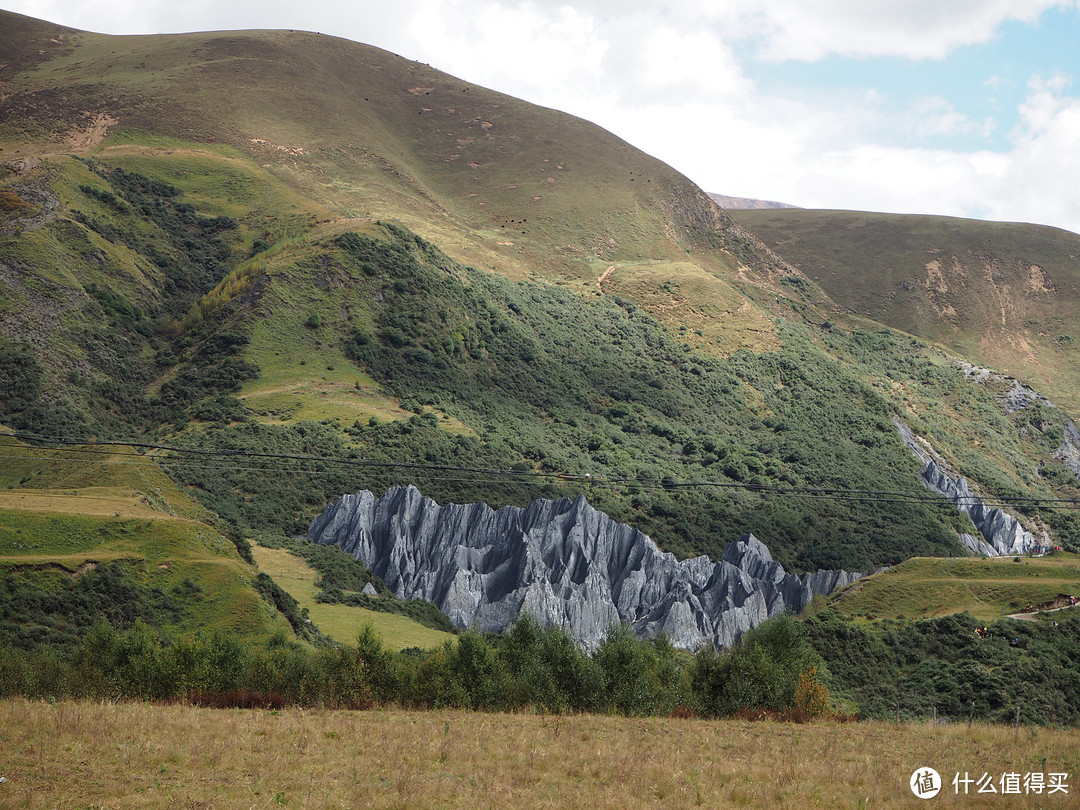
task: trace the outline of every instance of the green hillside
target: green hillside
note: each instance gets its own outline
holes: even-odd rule
[[[1015,223],[998,223],[942,217],[792,209],[732,212],[739,222],[819,285],[844,309],[945,346],[975,362],[1027,381],[1056,403],[1075,413],[1080,404],[1080,357],[1076,325],[1080,319],[1080,235],[1049,227]]]
[[[164,468],[237,532],[294,533],[341,492],[411,481],[440,500],[512,503],[581,491],[616,518],[638,525],[678,555],[718,552],[743,531],[754,531],[789,566],[866,568],[920,554],[960,554],[955,532],[967,527],[947,506],[820,496],[852,489],[925,495],[891,420],[902,418],[989,495],[1051,497],[1075,491],[1075,480],[1056,475],[1048,426],[1002,415],[991,390],[968,382],[945,353],[864,321],[841,319],[823,291],[747,237],[687,179],[587,122],[507,98],[364,45],[293,31],[119,38],[67,31],[13,17],[3,36],[43,46],[6,69],[11,91],[0,105],[9,210],[0,256],[5,272],[0,294],[5,390],[0,416],[12,428],[40,435],[150,436],[207,451],[275,452],[381,462],[380,467],[284,461],[206,464],[181,453]],[[1025,519],[1075,543],[1071,514],[1030,510]]]
[[[66,646],[76,643],[101,616],[116,626],[128,629],[137,619],[175,635],[197,632],[225,631],[247,639],[264,638],[287,624],[253,587],[255,571],[241,559],[234,544],[204,521],[208,514],[182,494],[154,463],[122,447],[97,455],[91,447],[57,452],[36,449],[2,439],[3,463],[0,469],[0,576],[5,584],[0,593],[0,631],[21,646],[48,644]]]
[[[897,618],[915,620],[940,617],[965,612],[981,621],[992,622],[1012,614],[1020,614],[1032,619],[1054,617],[1056,609],[1069,606],[1067,596],[1080,595],[1080,560],[1072,553],[1040,558],[952,559],[930,558],[911,558],[888,570],[857,582],[828,600],[832,608],[847,618],[868,620]]]
[[[751,530],[791,569],[868,569],[918,556],[962,556],[956,533],[972,528],[949,504],[929,498],[894,422],[911,425],[980,495],[1023,503],[1020,520],[1071,549],[1080,548],[1078,512],[1052,506],[1077,497],[1077,479],[1056,457],[1076,375],[1029,376],[1065,410],[1003,413],[995,387],[968,379],[956,361],[989,357],[973,349],[987,302],[970,315],[957,299],[956,335],[921,331],[844,297],[864,295],[853,273],[787,265],[719,209],[690,180],[590,123],[504,96],[370,47],[314,34],[277,31],[114,37],[74,31],[0,12],[3,93],[0,109],[0,422],[23,440],[0,464],[0,508],[10,511],[7,554],[50,569],[54,591],[85,562],[115,561],[152,608],[189,580],[211,601],[213,571],[236,571],[220,596],[255,638],[283,622],[272,603],[306,633],[301,606],[242,559],[251,540],[279,545],[340,494],[410,482],[441,502],[526,505],[532,498],[584,495],[614,518],[640,528],[676,556],[719,555],[726,543]],[[1061,309],[1039,311],[1054,349],[1073,362],[1057,319],[1070,317],[1071,279],[1025,241],[1014,249],[1049,272]],[[190,599],[174,614],[146,612],[156,626],[180,633],[205,621]],[[78,452],[124,453],[90,471]],[[1034,318],[1041,291],[1035,290],[1019,319]],[[128,441],[145,451],[136,458],[108,441]],[[939,301],[913,280],[911,297]],[[76,436],[82,451],[59,443]]]
[[[608,263],[682,259],[686,250],[723,244],[732,222],[694,186],[670,168],[586,121],[512,99],[372,47],[309,33],[276,31],[113,37],[70,31],[7,14],[0,47],[16,55],[4,68],[9,86],[0,114],[0,141],[7,155],[25,157],[88,151],[122,153],[143,145],[153,157],[185,157],[182,140],[195,152],[226,147],[285,184],[297,196],[318,207],[323,224],[344,229],[350,219],[371,220],[393,217],[471,264],[521,278],[539,274],[592,283]],[[734,259],[712,256],[718,267],[735,268]],[[43,54],[24,47],[35,40]],[[297,198],[297,215],[309,213]]]

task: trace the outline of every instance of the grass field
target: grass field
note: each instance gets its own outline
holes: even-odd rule
[[[192,520],[163,517],[148,519],[0,508],[0,571],[32,568],[59,568],[76,578],[84,571],[106,562],[121,561],[142,584],[170,592],[188,579],[200,589],[201,597],[185,602],[185,616],[175,631],[219,629],[251,637],[270,634],[276,618],[250,585],[252,569],[237,556],[234,545],[209,526]]]
[[[302,608],[307,608],[311,619],[323,633],[344,644],[353,644],[362,627],[370,623],[386,649],[397,651],[409,647],[431,648],[439,646],[447,640],[455,639],[453,635],[428,628],[403,616],[337,604],[323,604],[315,601],[315,581],[318,575],[306,562],[283,549],[271,549],[255,545],[253,553],[260,570],[268,574],[297,601]]]
[[[4,508],[40,512],[73,512],[78,514],[152,519],[185,520],[153,509],[148,499],[137,491],[120,487],[90,487],[77,490],[16,490],[0,491],[0,508]]]
[[[0,806],[30,808],[92,807],[137,808],[172,806],[191,808],[492,807],[709,807],[840,808],[927,806],[910,791],[909,780],[916,769],[935,768],[946,783],[937,801],[946,806],[1009,808],[1076,808],[1080,782],[1080,735],[1079,731],[985,726],[872,723],[795,725],[760,722],[594,716],[563,717],[446,712],[246,711],[143,704],[36,703],[19,701],[0,702]],[[1002,774],[1062,773],[1069,793],[1000,795]],[[952,780],[955,773],[992,777],[999,794],[955,796]]]
[[[1080,556],[1064,553],[1049,557],[1037,558],[1022,557],[1017,564],[1012,556],[989,559],[957,558],[912,558],[886,571],[856,583],[833,598],[832,605],[847,617],[902,618],[915,619],[947,615],[967,611],[979,619],[990,621],[1021,611],[1028,605],[1037,606],[1050,602],[1060,594],[1080,596]]]
[[[33,569],[62,570],[75,579],[84,571],[113,561],[122,563],[140,583],[169,592],[189,579],[202,591],[198,597],[185,600],[185,615],[176,632],[215,628],[251,637],[267,636],[281,621],[251,587],[252,568],[240,559],[233,544],[204,520],[209,513],[184,494],[154,462],[125,448],[72,447],[55,450],[31,447],[6,437],[0,471],[0,553],[0,572]]]
[[[75,514],[86,514],[157,519],[167,517],[178,517],[202,520],[209,518],[209,513],[179,488],[152,459],[127,447],[77,446],[53,449],[32,446],[0,433],[0,507]]]

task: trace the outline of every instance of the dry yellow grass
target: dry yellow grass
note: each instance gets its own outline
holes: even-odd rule
[[[172,806],[192,808],[491,807],[929,807],[910,792],[908,781],[916,767],[935,767],[947,783],[937,802],[951,806],[1009,808],[1076,808],[1080,784],[1080,732],[1022,728],[1017,742],[1009,727],[898,725],[880,723],[791,725],[762,722],[638,719],[597,716],[562,717],[444,712],[246,711],[138,704],[36,703],[19,700],[0,702],[0,769],[8,781],[0,786],[0,806],[35,808],[85,807],[138,808]],[[956,771],[999,776],[1008,772],[1068,772],[1069,794],[954,796],[951,780]]]
[[[78,490],[57,490],[27,489],[0,491],[0,508],[15,509],[42,512],[56,512],[88,515],[151,519],[188,520],[156,510],[146,496],[136,490],[120,487],[86,487]]]

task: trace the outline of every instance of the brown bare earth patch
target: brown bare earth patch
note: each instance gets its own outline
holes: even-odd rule
[[[1050,293],[1055,291],[1056,287],[1043,268],[1038,265],[1032,265],[1028,268],[1027,283],[1029,292],[1035,292]]]
[[[119,120],[106,113],[99,113],[95,115],[84,113],[89,120],[85,126],[76,129],[68,135],[65,141],[65,147],[72,150],[80,151],[88,149],[98,145],[104,140],[108,133],[109,129],[119,123]]]
[[[76,569],[71,576],[72,579],[76,579],[89,571],[95,570],[99,564],[97,561],[89,561],[89,560],[80,564]]]

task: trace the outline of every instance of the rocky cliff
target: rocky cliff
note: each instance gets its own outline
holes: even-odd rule
[[[969,516],[982,538],[967,534],[960,534],[959,539],[973,553],[985,556],[1028,554],[1049,542],[1046,538],[1038,539],[1015,518],[999,508],[991,508],[973,494],[965,478],[952,476],[942,460],[937,458],[932,449],[907,426],[897,420],[895,424],[908,448],[924,463],[919,476],[927,487],[952,501],[956,508]]]
[[[411,486],[393,488],[380,498],[367,491],[344,496],[313,521],[308,536],[315,542],[337,545],[365,563],[400,598],[423,598],[436,604],[458,627],[498,632],[508,627],[526,610],[542,624],[563,626],[585,648],[597,647],[613,623],[626,622],[640,638],[666,633],[676,647],[694,650],[707,643],[727,647],[753,626],[790,608],[798,610],[817,594],[826,594],[863,576],[842,571],[820,571],[799,577],[786,571],[752,534],[728,545],[719,563],[704,556],[682,561],[660,550],[649,537],[591,507],[585,499],[536,500],[526,508],[506,507],[496,511],[484,503],[440,506]]]

